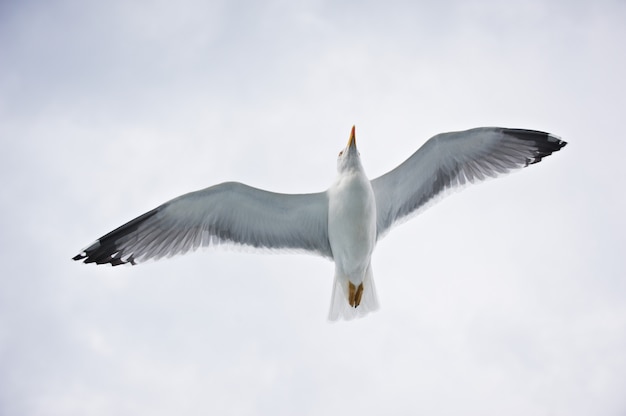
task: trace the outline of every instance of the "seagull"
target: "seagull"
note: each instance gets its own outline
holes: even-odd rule
[[[536,163],[568,144],[555,135],[540,131],[494,127],[484,127],[435,135],[399,166],[372,181],[366,176],[356,144],[355,129],[353,125],[346,147],[340,151],[337,160],[337,178],[326,192],[303,194],[281,194],[267,191],[236,182],[223,183],[177,197],[111,231],[80,252],[73,260],[116,266],[123,264],[135,265],[144,261],[186,253],[199,247],[226,244],[242,245],[250,248],[309,252],[335,261],[334,281],[328,318],[332,321],[361,317],[377,309],[379,304],[373,278],[371,259],[376,243],[396,224],[420,212],[447,190],[498,176]]]

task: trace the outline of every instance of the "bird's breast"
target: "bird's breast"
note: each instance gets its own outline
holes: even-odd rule
[[[364,175],[355,174],[341,176],[329,191],[329,228],[328,232],[330,245],[336,265],[347,274],[364,272],[368,265],[375,244],[376,232],[376,211],[374,195],[370,182]]]

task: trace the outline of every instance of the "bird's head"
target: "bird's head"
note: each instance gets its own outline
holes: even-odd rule
[[[353,126],[351,131],[350,136],[348,143],[344,149],[340,151],[338,156],[337,163],[337,168],[339,172],[341,172],[353,169],[361,169],[360,154],[357,149],[356,145],[355,130],[355,126]]]

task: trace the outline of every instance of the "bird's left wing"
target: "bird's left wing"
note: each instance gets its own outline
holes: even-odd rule
[[[383,236],[394,223],[416,213],[430,201],[439,196],[447,189],[493,177],[539,162],[543,158],[562,148],[567,143],[548,133],[530,130],[485,127],[463,131],[439,134],[430,139],[408,159],[390,172],[371,181],[377,205],[377,238]]]
[[[234,182],[228,182],[186,194],[167,202],[106,234],[73,258],[89,263],[118,265],[128,263],[135,264],[142,261],[185,253],[201,246],[209,246],[227,243],[262,249],[281,249],[307,251],[332,259],[328,236],[328,205],[326,193],[289,195],[269,192]]]

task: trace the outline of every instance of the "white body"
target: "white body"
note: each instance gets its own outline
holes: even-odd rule
[[[328,236],[335,264],[335,272],[333,290],[329,315],[329,320],[335,320],[341,317],[348,319],[363,315],[378,308],[378,303],[373,284],[371,268],[371,258],[376,242],[376,210],[374,193],[371,184],[360,163],[346,169],[337,178],[333,185],[328,191],[329,204],[328,219]],[[349,296],[348,292],[349,282],[357,287],[363,283],[363,296],[358,307],[352,307],[346,300]]]

